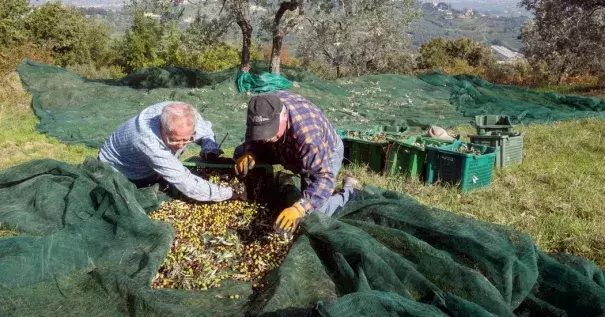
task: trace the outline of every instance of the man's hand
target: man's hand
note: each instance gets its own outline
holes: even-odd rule
[[[243,183],[241,183],[241,186],[236,186],[232,187],[233,194],[229,200],[239,200],[246,201],[247,199],[247,193],[245,187]]]
[[[253,169],[255,165],[255,158],[252,154],[248,153],[247,153],[236,159],[235,170],[236,175],[240,176],[245,177],[249,171]]]
[[[281,229],[281,230],[293,232],[296,228],[300,219],[305,216],[306,212],[300,203],[295,203],[293,206],[285,209],[281,212],[276,221],[275,225]]]
[[[209,150],[203,150],[200,152],[200,156],[204,162],[213,162],[217,160],[220,155],[224,154],[224,152],[222,150],[218,149],[213,149]]]

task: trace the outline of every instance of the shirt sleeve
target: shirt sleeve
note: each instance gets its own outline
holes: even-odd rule
[[[314,210],[317,210],[324,205],[334,190],[335,186],[335,176],[331,169],[330,159],[328,150],[319,146],[312,144],[303,144],[301,153],[303,165],[310,175],[311,183],[302,193],[303,197],[299,202],[308,213]]]
[[[212,125],[210,121],[204,120],[198,113],[196,123],[195,134],[194,138],[196,143],[201,146],[203,152],[204,151],[213,150],[218,148],[218,144],[216,143],[215,136],[212,130]]]
[[[231,198],[233,193],[231,188],[227,187],[220,187],[207,181],[200,177],[193,174],[174,156],[168,151],[160,149],[161,145],[154,143],[157,148],[152,148],[154,144],[144,144],[137,146],[143,153],[142,157],[146,160],[146,164],[168,182],[177,188],[181,193],[190,198],[199,201],[222,201]]]

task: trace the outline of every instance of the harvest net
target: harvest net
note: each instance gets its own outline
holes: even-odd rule
[[[0,238],[0,313],[9,316],[38,316],[59,314],[67,316],[103,316],[126,315],[162,316],[391,316],[602,316],[605,312],[605,278],[602,270],[591,263],[570,255],[549,256],[537,249],[529,237],[510,228],[474,220],[423,205],[408,196],[368,187],[334,219],[315,212],[301,222],[299,234],[283,262],[263,279],[260,289],[252,282],[230,278],[220,281],[221,286],[202,290],[153,289],[152,284],[174,241],[175,231],[168,223],[151,219],[146,213],[157,209],[164,197],[153,188],[138,189],[123,176],[95,159],[89,159],[81,165],[75,166],[51,160],[34,161],[0,172],[0,228],[18,231],[21,235]]]

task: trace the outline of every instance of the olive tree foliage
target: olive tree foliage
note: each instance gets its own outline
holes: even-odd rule
[[[451,67],[461,61],[473,67],[486,67],[495,62],[489,47],[479,42],[474,42],[471,38],[446,39],[438,37],[422,45],[419,50],[418,64],[419,68],[424,69]]]
[[[0,0],[0,49],[4,49],[16,43],[23,41],[26,37],[23,26],[23,17],[29,11],[28,0]]]
[[[305,66],[314,62],[321,61],[335,69],[337,77],[342,76],[345,68],[350,74],[357,75],[379,72],[389,72],[392,56],[410,49],[410,41],[406,30],[412,21],[419,17],[420,12],[415,0],[341,0],[337,1],[316,1],[311,4],[304,23],[297,55]],[[403,63],[409,63],[409,59],[402,58]]]
[[[227,14],[215,15],[212,18],[199,7],[194,18],[185,31],[183,39],[188,51],[197,52],[202,52],[206,47],[219,44],[224,35],[228,32],[229,28],[233,26],[234,22],[233,18]]]
[[[549,81],[561,83],[568,75],[581,75],[586,74],[597,75],[601,77],[605,76],[605,28],[605,0],[522,0],[520,4],[534,13],[535,19],[525,25],[522,31],[523,45],[522,51],[533,65],[544,64],[549,65],[552,75]]]
[[[118,42],[117,47],[119,52],[117,62],[126,72],[131,72],[138,68],[149,67],[157,67],[165,64],[165,60],[163,54],[164,49],[165,27],[158,21],[152,18],[146,16],[141,12],[136,12],[133,18],[133,24]]]

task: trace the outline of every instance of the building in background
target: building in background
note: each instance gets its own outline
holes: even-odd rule
[[[513,51],[503,46],[495,45],[491,45],[492,50],[494,54],[498,60],[498,63],[504,63],[513,62],[524,58],[524,55],[518,52]]]

